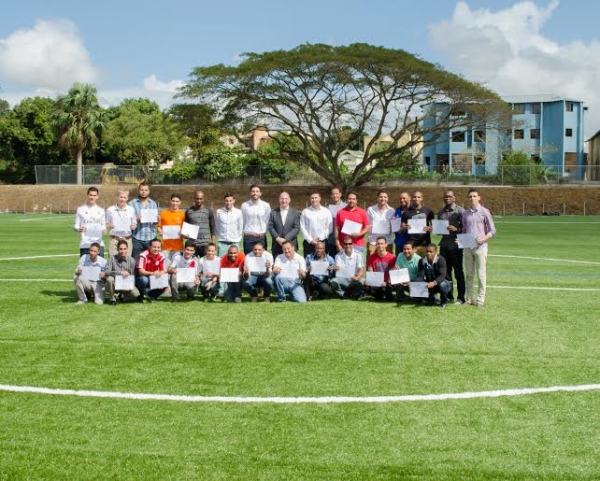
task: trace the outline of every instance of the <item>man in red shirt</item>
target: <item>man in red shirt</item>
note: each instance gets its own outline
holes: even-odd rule
[[[245,254],[239,251],[238,247],[235,245],[231,245],[228,249],[227,254],[221,258],[220,265],[221,269],[226,268],[237,268],[239,272],[238,275],[238,282],[220,282],[223,289],[223,302],[230,302],[241,303],[242,283],[242,276],[245,258]]]
[[[335,223],[334,227],[335,231],[336,244],[338,251],[342,251],[343,242],[346,237],[350,237],[353,242],[353,249],[364,254],[365,248],[365,234],[369,231],[370,227],[368,217],[366,211],[358,206],[358,198],[355,192],[350,191],[347,195],[346,200],[346,206],[338,211],[335,218]]]
[[[384,283],[379,286],[369,286],[369,289],[375,300],[382,300],[385,293],[386,300],[394,301],[392,287],[390,283],[389,272],[391,269],[395,269],[396,257],[391,253],[387,251],[387,241],[384,236],[376,238],[375,252],[368,257],[367,266],[367,272],[384,272]]]
[[[137,303],[143,303],[144,296],[147,292],[150,301],[157,299],[159,295],[168,288],[168,277],[166,274],[165,259],[161,252],[161,241],[155,238],[150,243],[150,247],[141,253],[138,259],[137,266],[136,284],[140,294],[137,299]],[[151,277],[154,277],[153,282],[159,283],[160,287],[151,288]]]

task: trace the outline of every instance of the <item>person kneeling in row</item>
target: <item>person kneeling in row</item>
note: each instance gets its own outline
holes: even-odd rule
[[[437,253],[437,246],[434,244],[428,244],[426,247],[426,256],[422,257],[419,262],[417,282],[426,282],[429,293],[429,304],[436,304],[435,293],[440,292],[440,307],[445,308],[448,303],[448,297],[453,289],[452,283],[447,274],[447,268],[445,259]]]
[[[174,255],[170,266],[167,271],[170,275],[169,280],[171,291],[171,302],[180,302],[179,290],[183,289],[186,293],[187,300],[193,300],[196,292],[200,283],[199,270],[199,261],[195,254],[195,240],[188,240],[185,245],[184,252],[179,252]]]
[[[105,273],[106,277],[106,289],[110,305],[115,307],[118,297],[125,295],[138,298],[139,292],[135,285],[135,259],[128,254],[129,248],[129,244],[127,240],[119,240],[116,245],[117,254],[113,255],[109,258]]]

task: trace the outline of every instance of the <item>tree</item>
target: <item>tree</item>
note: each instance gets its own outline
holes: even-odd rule
[[[51,120],[51,115],[55,107],[55,100],[48,98],[36,97],[34,98],[25,98],[11,110],[0,116],[0,180],[13,183],[34,183],[36,179],[34,169],[35,165],[57,165],[68,161],[67,154],[60,150],[57,144],[54,126]]]
[[[200,103],[196,104],[180,103],[172,106],[168,112],[169,116],[178,124],[180,129],[186,137],[188,146],[192,149],[193,154],[197,157],[201,156],[204,149],[220,144],[220,132],[214,118],[216,112],[214,108],[209,105]]]
[[[175,158],[182,150],[184,145],[183,137],[176,123],[167,115],[161,111],[156,103],[146,99],[126,99],[117,107],[112,108],[109,114],[111,119],[107,124],[102,136],[102,151],[103,155],[121,164],[148,165],[151,161],[159,163]]]
[[[426,138],[435,141],[451,127],[489,119],[491,115],[506,110],[506,106],[496,94],[480,85],[466,80],[404,51],[359,44],[338,47],[318,44],[305,44],[291,50],[262,53],[246,53],[238,66],[217,65],[195,68],[191,74],[191,81],[180,90],[181,96],[214,105],[224,127],[240,131],[244,124],[265,125],[270,129],[286,132],[299,140],[299,149],[292,144],[280,146],[283,157],[304,163],[331,183],[345,188],[358,187],[370,181],[377,171],[395,166],[396,159],[404,159],[403,153],[413,151]],[[364,159],[352,172],[346,171],[338,158],[343,151],[357,145],[365,134],[371,134],[372,140],[364,146]],[[435,122],[424,122],[428,114],[420,108],[436,101],[446,101],[450,107],[449,113]],[[390,132],[393,140],[383,150],[374,148],[379,137]],[[407,143],[398,142],[407,132],[411,134]],[[454,115],[457,110],[468,115]]]
[[[83,150],[94,151],[97,145],[98,137],[105,126],[105,113],[98,104],[96,87],[88,84],[75,83],[67,93],[58,97],[56,103],[56,109],[53,115],[53,120],[57,129],[59,145],[75,156],[77,165],[77,184],[81,184],[83,176]]]

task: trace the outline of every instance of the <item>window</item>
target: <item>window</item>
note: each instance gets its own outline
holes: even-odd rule
[[[475,130],[474,133],[474,138],[475,142],[485,142],[486,140],[486,134],[485,130]]]
[[[452,135],[452,142],[465,142],[465,132],[463,131],[453,131],[451,135]]]
[[[541,112],[541,104],[539,103],[535,103],[531,104],[531,113],[534,114],[540,114]]]
[[[513,114],[524,114],[525,112],[525,104],[513,104]]]
[[[540,129],[530,129],[530,138],[533,139],[540,139]]]
[[[516,139],[524,139],[524,130],[522,129],[515,129],[514,132],[513,138]]]
[[[541,159],[539,155],[532,154],[530,157],[530,160],[534,163],[539,164],[541,163]]]
[[[566,102],[565,107],[567,112],[573,112],[574,110],[574,103],[572,102]]]
[[[573,129],[571,128],[566,128],[565,131],[565,136],[568,137],[572,137],[573,135]]]
[[[476,165],[485,165],[485,159],[486,159],[485,155],[481,154],[482,155],[475,155],[474,160]]]
[[[430,156],[425,156],[424,159],[426,165],[429,166],[431,165],[431,160]]]

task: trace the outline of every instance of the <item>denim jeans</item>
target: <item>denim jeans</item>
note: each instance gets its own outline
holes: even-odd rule
[[[308,302],[302,283],[300,281],[282,277],[277,275],[274,280],[275,287],[279,301],[285,301],[286,297],[286,294],[290,294],[292,301],[302,303]]]
[[[273,281],[271,276],[267,277],[263,274],[254,273],[250,273],[249,277],[244,283],[244,287],[247,291],[251,297],[257,297],[258,295],[256,287],[260,285],[263,289],[264,297],[269,297],[273,288]]]

